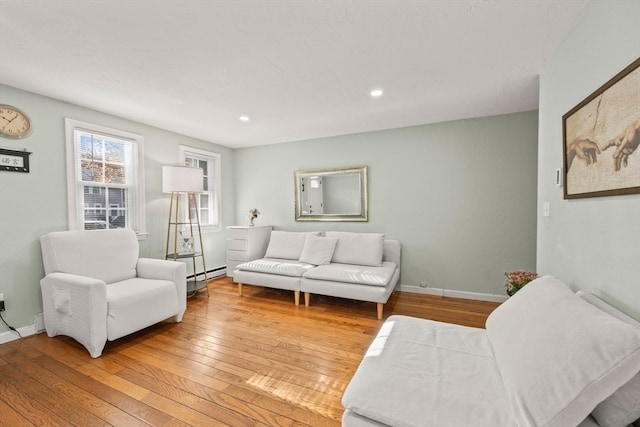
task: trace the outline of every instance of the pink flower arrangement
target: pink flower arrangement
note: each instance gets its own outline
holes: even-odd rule
[[[507,277],[505,285],[507,289],[507,294],[510,296],[514,294],[524,286],[538,277],[537,273],[518,270],[517,271],[505,272],[505,276]]]

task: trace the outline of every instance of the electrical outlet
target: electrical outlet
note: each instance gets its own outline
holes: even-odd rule
[[[428,286],[427,282],[423,282],[425,281],[419,283],[420,288],[427,288]]]
[[[4,297],[3,293],[0,293],[0,312],[6,311],[5,310],[5,306]]]

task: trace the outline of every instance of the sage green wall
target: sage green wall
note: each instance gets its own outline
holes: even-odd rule
[[[566,40],[546,66],[540,78],[540,102],[538,188],[538,214],[545,201],[550,202],[550,217],[546,218],[538,215],[537,266],[538,271],[555,275],[576,289],[584,289],[599,296],[640,320],[640,195],[563,200],[562,188],[555,187],[555,169],[562,166],[562,116],[615,75],[640,56],[640,0],[608,1],[595,0],[589,5]],[[631,155],[640,157],[640,149]],[[612,155],[607,151],[601,155]]]
[[[237,193],[237,223],[246,225],[249,208],[259,208],[262,214],[256,223],[287,230],[343,230],[363,232],[381,232],[402,242],[402,259],[401,284],[411,286],[426,281],[430,287],[504,295],[504,271],[511,269],[535,269],[536,215],[537,111],[349,135],[236,150],[234,177]],[[369,166],[369,221],[340,223],[296,222],[294,218],[294,170],[339,167],[359,165]]]
[[[15,105],[30,115],[34,129],[28,138],[17,141],[2,139],[0,143],[3,148],[31,150],[30,163],[31,173],[0,172],[0,293],[4,293],[7,308],[3,316],[12,326],[21,327],[34,324],[34,315],[43,312],[39,281],[44,276],[39,241],[41,235],[51,231],[67,229],[66,173],[64,119],[70,118],[143,135],[145,139],[145,167],[147,239],[140,242],[141,256],[156,258],[164,258],[169,202],[168,195],[161,193],[161,164],[178,164],[180,144],[220,153],[222,157],[222,217],[224,225],[230,225],[234,217],[234,197],[232,167],[234,152],[230,149],[130,121],[0,84],[0,102]],[[224,231],[204,234],[206,262],[209,269],[225,264]],[[0,325],[0,332],[8,330]]]

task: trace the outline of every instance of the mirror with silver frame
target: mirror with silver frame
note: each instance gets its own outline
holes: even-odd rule
[[[367,166],[354,167],[295,171],[295,221],[368,221],[368,209]]]

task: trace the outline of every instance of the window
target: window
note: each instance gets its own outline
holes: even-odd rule
[[[220,229],[220,154],[206,151],[184,146],[180,146],[180,160],[181,164],[191,167],[197,167],[203,169],[204,179],[204,192],[196,195],[196,203],[201,224],[205,229],[209,228]]]
[[[84,230],[121,228],[131,228],[139,235],[145,235],[144,193],[143,137],[138,135],[87,123],[66,119],[68,209],[69,229]]]

